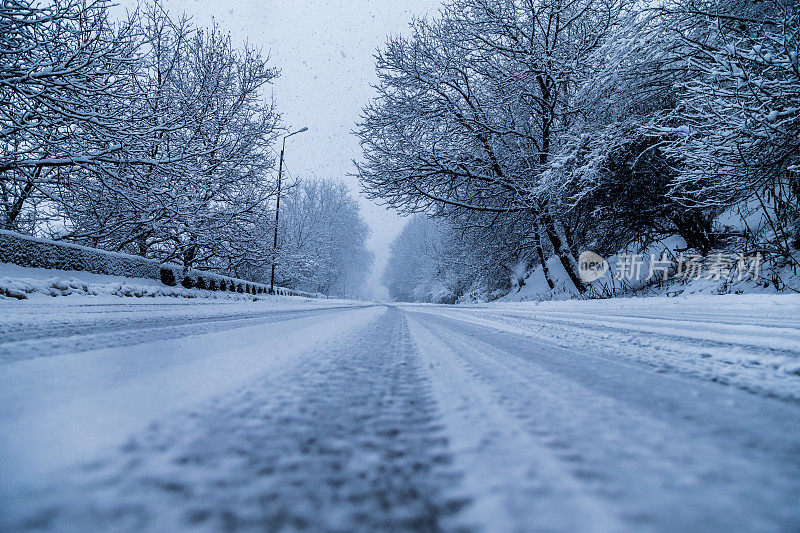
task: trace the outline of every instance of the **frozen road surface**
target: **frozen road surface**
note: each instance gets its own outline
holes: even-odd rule
[[[436,531],[799,531],[800,523],[800,307],[794,304],[769,312],[665,310],[657,315],[644,308],[589,313],[585,308],[553,309],[360,305],[341,302],[293,303],[84,303],[0,302],[0,531],[280,530],[347,531],[407,530]]]

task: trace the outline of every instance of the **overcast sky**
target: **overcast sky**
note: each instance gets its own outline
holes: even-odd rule
[[[248,41],[270,55],[270,63],[281,70],[281,77],[273,84],[273,93],[286,126],[295,130],[306,125],[310,130],[287,140],[285,167],[291,176],[330,178],[344,181],[357,193],[357,180],[346,176],[354,171],[352,160],[360,158],[360,146],[351,133],[363,107],[374,94],[371,85],[375,80],[373,55],[390,34],[405,33],[413,16],[435,15],[441,0],[163,0],[163,5],[172,13],[186,11],[198,26],[209,25],[213,18],[238,41]],[[369,246],[376,255],[376,266],[371,281],[377,297],[389,296],[376,286],[388,254],[388,245],[406,221],[391,212],[359,196],[363,215],[372,230]]]

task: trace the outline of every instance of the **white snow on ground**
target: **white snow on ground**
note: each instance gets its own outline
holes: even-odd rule
[[[291,320],[136,345],[133,354],[130,346],[95,350],[54,357],[29,359],[0,367],[0,404],[3,410],[0,419],[0,469],[3,473],[0,489],[8,489],[11,482],[20,482],[44,474],[64,465],[91,458],[93,452],[122,441],[135,430],[164,415],[231,389],[257,375],[276,371],[301,354],[319,348],[320,344],[342,335],[374,318],[382,309],[373,307],[340,314],[318,315]]]
[[[632,248],[606,258],[608,269],[602,277],[592,282],[588,287],[590,293],[596,297],[607,297],[641,289],[647,286],[652,274],[650,262],[653,257],[660,259],[665,256],[673,262],[678,256],[677,250],[685,248],[685,242],[682,238],[674,236],[652,244],[643,250]],[[528,273],[524,286],[518,287],[499,299],[505,302],[548,301],[568,300],[578,298],[579,294],[558,257],[552,256],[546,261],[550,278],[554,285],[553,290],[548,286],[541,264]],[[627,273],[621,282],[620,256],[638,254],[641,261],[636,271]],[[718,287],[721,282],[716,282],[713,287]],[[681,286],[684,290],[689,286]]]
[[[800,278],[790,265],[780,267],[762,259],[742,258],[744,271],[739,274],[735,266],[739,255],[722,253],[721,258],[730,259],[732,263],[722,263],[715,275],[709,270],[717,253],[706,256],[699,275],[693,274],[686,280],[673,272],[682,253],[678,251],[687,249],[685,242],[681,237],[673,236],[656,242],[643,249],[632,246],[605,259],[607,268],[602,276],[587,285],[587,293],[591,298],[676,296],[737,294],[800,294]],[[554,287],[550,290],[540,264],[529,272],[521,287],[515,284],[511,291],[499,298],[497,302],[553,301],[579,299],[579,294],[558,257],[552,256],[546,262]],[[666,280],[663,279],[665,265],[673,265]],[[462,302],[466,304],[481,300],[473,300],[466,294]],[[694,260],[692,254],[686,254],[683,261]]]
[[[195,530],[532,531],[794,530],[800,521],[800,407],[797,376],[787,364],[797,357],[800,300],[792,297],[737,296],[443,306],[367,306],[363,303],[291,299],[252,302],[81,297],[0,303],[0,530],[83,530],[162,531]],[[720,358],[736,349],[748,356],[727,364]]]
[[[515,531],[521,523],[531,529],[606,531],[618,530],[620,525],[615,517],[607,512],[592,496],[581,492],[579,484],[561,471],[544,446],[526,432],[520,420],[493,400],[494,392],[491,386],[476,378],[474,369],[419,321],[410,319],[410,330],[431,381],[434,394],[440,407],[457,465],[465,474],[463,485],[464,495],[473,499],[475,504],[466,509],[460,518],[465,527],[477,525],[488,531]]]
[[[787,403],[693,378],[660,373],[649,367],[580,350],[559,348],[512,332],[451,319],[436,313],[411,313],[412,318],[428,330],[419,349],[429,361],[444,361],[447,366],[431,368],[436,393],[452,443],[466,447],[466,453],[455,453],[454,464],[477,475],[465,477],[465,485],[478,503],[494,496],[500,505],[483,521],[491,531],[498,522],[503,530],[519,530],[522,523],[534,530],[578,531],[588,530],[723,531],[788,530],[798,523],[797,499],[800,494],[800,474],[795,468],[800,447],[800,410],[796,403]],[[488,463],[499,467],[487,471],[467,465]],[[496,514],[513,522],[498,521]],[[513,471],[505,460],[517,464]]]
[[[364,305],[362,302],[281,297],[251,302],[204,300],[177,300],[172,298],[136,299],[85,297],[74,296],[40,301],[23,301],[9,300],[0,304],[0,363],[9,362],[117,346],[128,346],[210,333],[329,312]]]
[[[800,400],[800,295],[695,295],[671,298],[665,297],[533,302],[499,302],[468,306],[408,306],[413,308],[524,335],[559,346],[648,364],[664,372],[690,375],[739,387],[752,392],[792,400]]]
[[[280,296],[243,294],[227,291],[215,291],[166,286],[156,280],[144,278],[134,278],[106,275],[80,271],[68,271],[27,267],[23,267],[8,263],[0,263],[0,300],[5,298],[43,300],[58,296],[78,297],[89,296],[111,302],[120,297],[156,299],[198,299],[254,301],[259,300],[272,300],[283,301],[286,297]]]

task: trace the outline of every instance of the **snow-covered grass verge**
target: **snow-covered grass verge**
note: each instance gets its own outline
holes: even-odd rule
[[[227,292],[222,293],[204,290],[134,284],[125,282],[119,283],[89,283],[73,277],[64,279],[57,277],[41,280],[26,278],[12,278],[2,277],[0,281],[0,298],[25,299],[35,295],[56,296],[110,296],[142,298],[147,297],[198,298],[237,300],[250,300],[254,301],[265,298],[248,294],[231,293]]]
[[[447,308],[427,306],[417,307],[428,312],[443,313],[458,319],[536,338],[559,347],[617,358],[621,357],[649,365],[663,372],[683,374],[738,387],[756,393],[800,402],[800,295],[753,294],[745,295],[695,295],[671,297],[626,298],[532,302],[500,302]]]
[[[143,278],[129,278],[84,272],[24,267],[7,263],[0,263],[0,299],[12,299],[21,300],[63,296],[78,297],[82,296],[95,297],[153,298],[232,300],[249,301],[269,300],[278,298],[307,299],[300,297],[254,295],[246,293],[215,291],[166,286],[154,280]]]

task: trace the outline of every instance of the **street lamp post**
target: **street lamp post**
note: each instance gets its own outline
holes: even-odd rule
[[[307,126],[300,129],[283,137],[282,147],[279,159],[279,168],[277,188],[277,194],[273,248],[273,254],[277,252],[279,212],[282,178],[282,168],[283,164],[286,139],[296,134],[302,133],[308,130]],[[273,258],[271,269],[270,294],[274,294],[275,270],[275,258]]]

